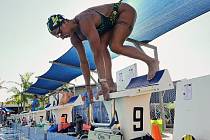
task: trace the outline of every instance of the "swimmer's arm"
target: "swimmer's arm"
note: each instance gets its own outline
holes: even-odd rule
[[[90,72],[88,60],[87,60],[84,47],[81,40],[80,40],[76,34],[74,34],[71,38],[71,42],[72,44],[76,49],[78,53],[80,60],[80,66],[82,70],[83,75],[85,82],[86,85],[90,85]]]

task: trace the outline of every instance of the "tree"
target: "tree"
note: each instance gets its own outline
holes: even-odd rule
[[[23,103],[23,108],[25,111],[25,104],[28,103],[28,99],[32,99],[33,97],[33,95],[26,93],[25,92],[32,84],[32,82],[30,82],[30,79],[33,74],[34,73],[30,73],[28,72],[24,74],[19,76],[21,77],[21,83],[22,84],[20,84],[22,89],[21,100],[22,105]]]
[[[20,111],[19,107],[20,109],[21,99],[21,94],[22,94],[20,90],[16,87],[12,87],[8,92],[11,92],[15,94],[10,98],[10,100],[5,103],[8,104],[17,104],[18,106],[18,114]]]
[[[23,110],[25,110],[25,106],[28,102],[28,99],[32,99],[33,97],[33,95],[26,93],[25,92],[32,84],[32,82],[30,82],[30,79],[33,74],[34,73],[30,73],[28,72],[22,75],[20,75],[21,81],[21,83],[13,82],[15,81],[8,81],[15,84],[19,86],[19,88],[15,87],[13,87],[7,92],[11,92],[15,94],[11,97],[12,102],[13,100],[14,102],[14,103],[18,104],[18,106],[20,105]]]

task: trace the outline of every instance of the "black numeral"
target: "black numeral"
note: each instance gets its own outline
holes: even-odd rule
[[[138,122],[140,124],[138,125],[133,125],[133,131],[143,131],[143,107],[134,107],[133,114],[133,120],[134,122]],[[137,112],[141,113],[140,114],[140,116],[137,116]]]

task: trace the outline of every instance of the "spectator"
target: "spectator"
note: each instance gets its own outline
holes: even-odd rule
[[[39,101],[37,95],[34,95],[34,98],[32,102],[32,107],[31,111],[35,111],[39,109],[37,109],[39,106]]]

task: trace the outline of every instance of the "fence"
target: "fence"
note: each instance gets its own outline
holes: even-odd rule
[[[174,114],[175,116],[174,112],[174,109],[170,109],[168,108],[166,102],[164,105],[164,111],[166,119],[166,125],[169,127],[173,127],[174,123]],[[150,105],[150,109],[151,119],[159,119],[161,118],[160,113],[160,104],[158,103],[151,103]]]

